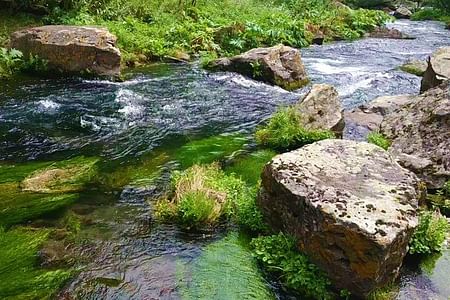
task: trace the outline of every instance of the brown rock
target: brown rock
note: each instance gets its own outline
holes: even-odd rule
[[[336,137],[342,137],[345,125],[342,105],[337,92],[333,86],[325,84],[315,84],[311,90],[296,106],[302,117],[304,122],[304,126],[308,129],[315,130],[329,130],[335,133]]]
[[[375,38],[380,38],[399,39],[413,39],[413,38],[407,35],[396,29],[384,27],[376,27],[373,31],[366,34],[366,37]]]
[[[349,290],[353,295],[364,297],[372,290],[390,283],[396,278],[407,250],[408,243],[417,223],[417,176],[398,165],[388,153],[379,147],[368,143],[345,140],[324,140],[290,152],[276,156],[264,169],[262,176],[262,187],[258,201],[270,225],[276,230],[281,230],[297,238],[299,249],[308,255],[318,266],[324,270],[337,288]]]
[[[450,179],[450,98],[449,94],[450,86],[450,80],[440,86],[432,89],[421,95],[414,97],[413,101],[408,103],[385,117],[381,125],[381,133],[391,140],[392,144],[389,150],[399,163],[412,171],[432,189],[442,188],[445,182]]]
[[[56,25],[54,26],[45,26],[26,29],[15,32],[11,35],[11,39],[10,46],[23,52],[27,58],[31,53],[49,61],[49,67],[65,72],[78,73],[88,71],[97,75],[116,76],[120,74],[120,67],[121,55],[119,50],[116,46],[116,37],[110,33],[105,28],[82,26],[68,26]]]
[[[426,91],[431,88],[435,87],[441,84],[446,80],[450,80],[450,47],[443,47],[434,52],[431,56],[428,61],[428,66],[423,76],[421,84],[421,93]]]
[[[304,66],[301,59],[301,52],[297,49],[280,45],[268,48],[259,48],[253,49],[240,55],[229,58],[221,58],[210,63],[206,68],[218,71],[227,71],[239,73],[245,76],[261,81],[280,86],[288,90],[292,90],[297,89],[305,85],[309,82]]]

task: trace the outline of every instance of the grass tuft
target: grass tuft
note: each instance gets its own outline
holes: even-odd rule
[[[369,143],[376,145],[384,149],[384,150],[388,150],[388,149],[391,145],[391,141],[390,141],[384,136],[380,133],[376,132],[372,132],[368,134],[367,139]]]

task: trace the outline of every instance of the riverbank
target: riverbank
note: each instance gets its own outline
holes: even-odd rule
[[[383,12],[359,9],[353,10],[337,2],[329,1],[315,1],[295,0],[283,2],[268,2],[257,0],[247,0],[243,1],[229,0],[220,2],[207,0],[190,2],[186,1],[155,1],[149,2],[116,0],[99,4],[94,1],[87,1],[64,10],[57,7],[48,7],[46,15],[39,17],[24,13],[14,14],[2,11],[0,23],[0,45],[5,44],[7,37],[13,30],[30,25],[51,24],[80,25],[97,25],[106,27],[118,37],[118,43],[123,55],[123,64],[129,65],[170,58],[188,60],[193,56],[199,56],[206,59],[237,54],[256,47],[271,46],[281,43],[291,47],[302,48],[308,46],[318,37],[326,41],[346,39],[351,40],[361,37],[366,32],[372,30],[375,26],[383,24],[391,18]]]

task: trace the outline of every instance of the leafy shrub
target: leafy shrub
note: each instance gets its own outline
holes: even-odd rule
[[[410,242],[410,246],[409,251],[410,254],[430,254],[434,252],[440,252],[442,248],[442,245],[445,240],[449,226],[448,222],[445,217],[443,217],[437,212],[425,211],[420,214],[419,224]]]
[[[10,77],[21,69],[22,63],[23,53],[15,49],[12,49],[0,48],[0,78],[8,78]]]
[[[251,244],[255,257],[266,270],[280,276],[284,285],[309,297],[317,299],[329,299],[333,298],[329,290],[331,283],[324,273],[309,260],[307,256],[297,251],[295,240],[280,233],[276,235],[259,237],[252,240]]]
[[[367,137],[368,142],[376,145],[386,150],[391,146],[391,142],[384,136],[380,133],[376,132],[371,132]]]
[[[256,135],[256,139],[257,143],[278,150],[291,150],[317,141],[335,137],[332,132],[324,130],[307,130],[302,124],[302,119],[300,113],[293,107],[285,107],[280,109],[271,117],[266,125],[257,130]]]
[[[243,181],[231,175],[227,175],[219,168],[218,163],[204,166],[195,165],[183,172],[176,172],[172,178],[172,194],[157,201],[155,208],[155,214],[157,218],[163,221],[176,221],[182,226],[188,229],[194,228],[195,229],[206,226],[213,226],[223,219],[233,218],[241,227],[253,231],[259,231],[263,229],[262,215],[256,205],[256,189],[249,188]]]

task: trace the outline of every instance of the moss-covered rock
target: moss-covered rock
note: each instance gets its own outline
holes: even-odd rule
[[[418,76],[423,76],[427,68],[427,62],[419,60],[411,60],[400,66],[400,69],[405,72]]]
[[[0,299],[51,299],[57,291],[71,276],[71,272],[60,269],[45,269],[39,268],[38,251],[51,232],[45,229],[40,229],[18,228],[12,230],[6,231],[0,228]]]

